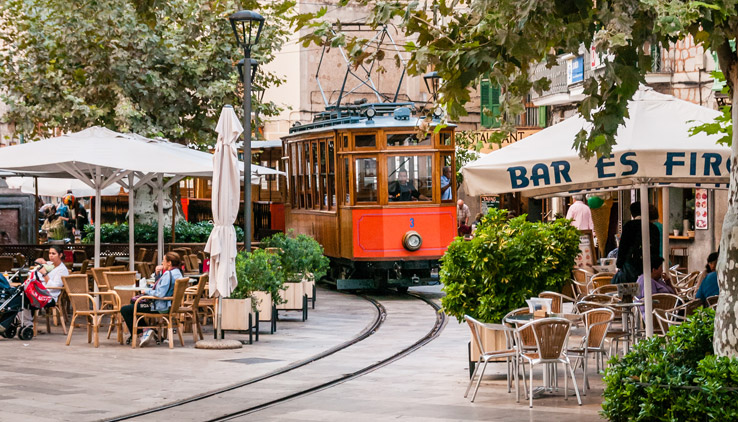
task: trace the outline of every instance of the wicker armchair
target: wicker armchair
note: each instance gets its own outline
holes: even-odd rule
[[[130,304],[135,292],[133,291],[122,291],[115,290],[115,286],[130,286],[136,284],[135,272],[129,271],[121,271],[115,272],[105,271],[102,276],[106,280],[106,284],[110,290],[116,292],[120,300],[120,306]],[[116,324],[122,324],[122,318],[119,313],[115,315],[116,320]],[[112,320],[108,330],[107,337],[109,339],[114,325]],[[121,311],[119,307],[117,311]]]
[[[132,342],[131,340],[132,348],[136,348],[137,344],[138,328],[163,328],[163,324],[166,323],[169,342],[169,348],[172,349],[174,344],[173,333],[173,327],[177,326],[177,332],[181,345],[184,346],[184,341],[182,335],[182,331],[179,320],[185,291],[189,282],[189,278],[180,278],[175,281],[173,292],[173,296],[161,298],[154,296],[140,296],[136,301],[134,305]],[[138,304],[144,299],[149,300],[171,300],[171,305],[167,313],[151,312],[138,312]],[[144,318],[158,322],[158,324],[141,324]]]
[[[92,273],[95,284],[97,285],[100,292],[106,292],[110,291],[110,287],[109,287],[105,278],[103,274],[106,272],[114,272],[125,271],[125,266],[114,266],[110,267],[106,267],[92,268],[89,271]],[[114,305],[112,297],[107,297],[103,296],[101,299],[102,301],[100,305],[100,309],[114,308]]]
[[[548,298],[552,299],[551,308],[551,312],[556,313],[563,313],[563,305],[564,301],[575,303],[574,299],[560,293],[553,292],[549,291],[544,291],[539,294],[538,298]]]
[[[196,343],[198,340],[198,335],[201,341],[203,337],[202,329],[200,324],[199,315],[200,302],[209,280],[209,276],[205,274],[199,277],[198,284],[195,286],[188,287],[185,292],[185,298],[181,307],[180,310],[183,316],[185,324],[193,324],[192,328],[193,338]]]
[[[99,347],[99,328],[104,317],[109,316],[114,319],[120,308],[120,300],[116,292],[88,292],[87,275],[72,275],[62,277],[65,290],[68,296],[73,309],[73,315],[70,321],[66,345],[69,346],[71,341],[74,328],[77,317],[86,317],[87,323],[88,343],[92,342],[94,336],[94,347]],[[94,296],[109,296],[115,304],[114,309],[104,309],[98,308],[97,303]],[[122,345],[123,341],[121,327],[119,322],[116,323],[118,340]]]

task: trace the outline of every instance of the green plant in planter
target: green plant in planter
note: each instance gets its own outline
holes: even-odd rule
[[[490,324],[500,322],[507,312],[525,305],[525,300],[546,290],[559,291],[570,275],[576,257],[579,253],[579,231],[564,219],[548,223],[526,221],[525,215],[508,220],[506,210],[490,209],[477,226],[474,238],[468,241],[461,238],[454,240],[441,260],[440,278],[446,294],[442,301],[444,311],[462,322],[465,313]]]
[[[610,361],[604,377],[605,385],[602,415],[613,421],[701,421],[708,420],[725,421],[738,419],[738,358],[716,357],[713,352],[714,310],[705,309],[697,312],[680,325],[671,327],[665,337],[655,337],[641,341],[627,354],[621,358],[613,357]]]
[[[236,272],[238,283],[236,289],[232,292],[231,298],[242,299],[250,297],[253,291],[262,291],[269,292],[275,304],[281,303],[279,291],[284,289],[284,280],[280,265],[280,261],[278,255],[268,252],[263,249],[258,249],[250,253],[242,252],[237,255],[236,260]]]
[[[300,281],[304,275],[311,273],[317,281],[326,274],[329,264],[329,260],[323,255],[324,251],[321,245],[311,237],[303,234],[296,235],[291,229],[288,234],[278,233],[261,241],[261,246],[267,248],[278,248],[282,271],[286,281]]]

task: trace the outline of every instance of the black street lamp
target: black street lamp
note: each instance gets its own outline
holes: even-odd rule
[[[425,85],[428,91],[432,96],[433,102],[436,102],[438,93],[439,85],[441,78],[435,70],[424,75],[423,77]]]
[[[244,135],[243,149],[244,169],[244,247],[246,252],[251,252],[251,189],[250,178],[251,170],[251,84],[252,80],[251,71],[253,66],[255,71],[255,65],[251,60],[251,48],[257,44],[263,28],[264,18],[258,13],[247,10],[242,10],[231,15],[229,19],[237,42],[244,52],[244,63],[249,62],[251,66],[241,66],[241,78],[244,88],[244,96],[243,103],[244,113],[243,117]]]

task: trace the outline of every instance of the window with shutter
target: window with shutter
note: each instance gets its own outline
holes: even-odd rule
[[[538,126],[544,128],[548,126],[547,115],[548,107],[546,106],[539,106],[538,109]]]
[[[482,80],[480,88],[481,115],[481,125],[486,128],[495,128],[500,126],[499,115],[500,117],[500,90],[499,86],[491,84],[489,80]],[[485,110],[491,110],[491,115],[485,112]]]

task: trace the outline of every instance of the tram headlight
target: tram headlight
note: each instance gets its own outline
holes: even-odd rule
[[[374,108],[370,107],[365,112],[366,117],[370,120],[374,118],[376,115],[376,111]]]
[[[402,241],[403,247],[409,251],[415,251],[419,250],[422,244],[422,238],[418,232],[414,231],[407,231],[403,237]]]

